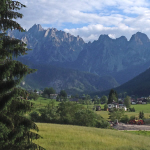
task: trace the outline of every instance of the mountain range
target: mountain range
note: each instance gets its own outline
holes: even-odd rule
[[[34,24],[29,30],[24,32],[20,32],[16,30],[9,30],[7,33],[9,36],[20,39],[26,43],[28,48],[32,50],[25,56],[20,58],[20,60],[28,64],[34,64],[31,66],[36,66],[36,69],[39,69],[38,75],[42,68],[46,69],[38,76],[45,79],[44,75],[46,72],[49,83],[42,85],[33,74],[28,77],[29,79],[32,76],[32,81],[36,80],[35,82],[40,86],[53,86],[60,90],[59,84],[55,87],[55,81],[61,79],[61,81],[65,81],[63,85],[61,89],[70,89],[70,86],[64,86],[72,84],[72,89],[78,89],[78,87],[69,80],[67,81],[63,80],[69,76],[69,72],[82,72],[81,74],[90,75],[91,82],[92,78],[97,78],[97,84],[101,84],[103,79],[107,77],[107,83],[103,83],[103,88],[95,86],[96,82],[92,82],[91,83],[89,79],[90,85],[83,83],[84,87],[76,91],[88,91],[86,87],[91,85],[93,89],[89,88],[89,90],[100,90],[100,91],[115,87],[128,81],[135,77],[149,68],[150,64],[150,40],[146,34],[138,32],[132,36],[129,42],[126,37],[122,36],[116,39],[112,39],[107,35],[100,35],[98,40],[92,41],[94,42],[85,43],[83,39],[78,36],[76,37],[70,34],[63,31],[60,31],[54,28],[43,29],[40,25]],[[50,75],[54,69],[59,75],[56,79],[52,79]],[[73,73],[75,75],[71,75],[73,80],[79,81],[77,74]],[[86,76],[82,75],[80,82],[84,80]],[[106,85],[110,82],[110,86],[104,86]],[[54,84],[50,84],[50,82],[54,83]],[[43,77],[41,76],[43,72]],[[52,70],[49,68],[53,68]],[[56,71],[57,69],[60,71]]]

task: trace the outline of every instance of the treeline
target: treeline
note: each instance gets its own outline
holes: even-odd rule
[[[104,118],[99,115],[98,115],[92,111],[87,109],[83,106],[73,102],[62,102],[57,106],[55,106],[55,102],[53,99],[44,109],[40,109],[39,112],[35,111],[30,114],[32,120],[36,122],[52,123],[65,124],[76,125],[93,127],[104,128],[109,128],[109,123]]]

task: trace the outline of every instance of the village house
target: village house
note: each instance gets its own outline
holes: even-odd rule
[[[119,104],[115,102],[114,102],[110,104],[108,104],[108,110],[111,111],[111,109],[115,108],[118,109],[125,109],[123,110],[127,111],[126,105],[125,107],[124,104]]]
[[[58,95],[59,94],[50,94],[50,99],[56,99]]]
[[[100,106],[96,106],[96,111],[101,111],[101,107]]]
[[[67,95],[68,100],[70,97],[71,99],[71,95]]]

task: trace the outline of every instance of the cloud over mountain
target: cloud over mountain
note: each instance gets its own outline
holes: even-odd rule
[[[64,0],[66,1],[58,0],[34,0],[30,1],[26,0],[19,0],[28,7],[24,8],[20,11],[24,14],[24,18],[19,21],[24,28],[28,29],[34,24],[42,24],[46,28],[50,27],[54,27],[58,29],[64,30],[72,34],[77,35],[79,34],[86,42],[95,40],[101,34],[108,34],[113,35],[114,38],[120,37],[121,35],[125,35],[129,39],[133,33],[138,31],[145,32],[149,37],[150,35],[150,3],[146,0],[103,0],[99,1],[95,0],[81,0],[77,2],[76,0]]]

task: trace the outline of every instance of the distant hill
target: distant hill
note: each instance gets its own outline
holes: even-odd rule
[[[92,91],[102,91],[108,89],[112,87],[115,87],[119,85],[114,78],[110,77],[111,76],[100,77],[97,75],[92,74],[75,70],[61,68],[49,65],[29,65],[33,68],[37,69],[39,70],[35,73],[28,75],[27,76],[25,79],[25,83],[24,87],[28,87],[29,86],[33,88],[34,89],[42,89],[46,87],[52,87],[58,92],[63,89],[65,89],[66,90],[68,94],[74,94],[89,93]]]
[[[149,96],[150,94],[150,68],[148,69],[144,72],[139,75],[131,80],[125,83],[118,87],[114,88],[114,90],[116,90],[118,94],[121,93],[127,92],[127,95],[134,95],[139,97],[144,96]],[[108,91],[98,92],[92,93],[92,95],[100,95],[100,96],[104,95],[108,95],[110,90],[106,90]]]

